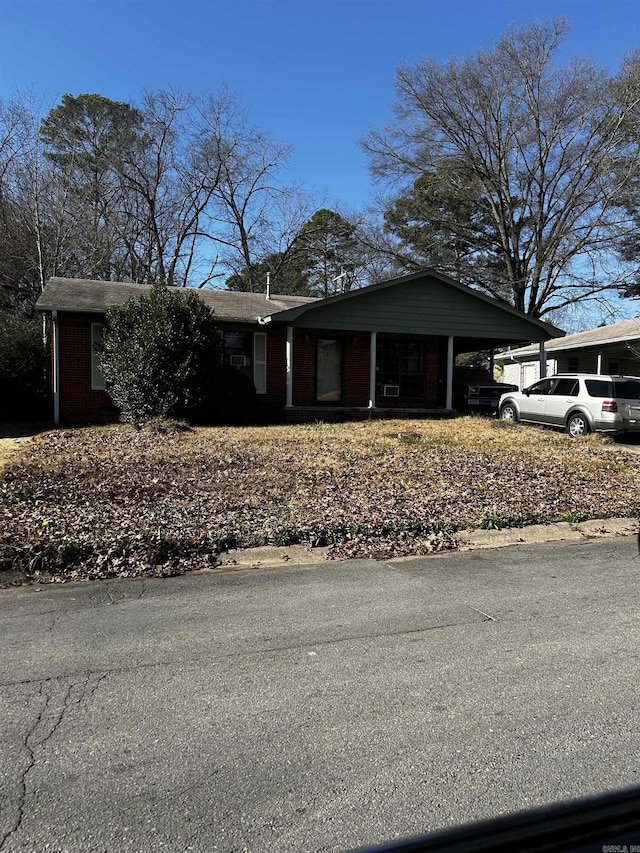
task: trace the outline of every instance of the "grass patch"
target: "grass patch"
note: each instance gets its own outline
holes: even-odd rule
[[[215,564],[220,554],[231,547],[299,544],[329,547],[330,557],[387,557],[406,554],[422,554],[455,547],[455,531],[466,528],[499,528],[567,520],[639,515],[640,511],[640,459],[606,437],[590,435],[579,441],[559,433],[473,417],[436,421],[392,421],[241,428],[186,428],[182,425],[158,424],[140,430],[127,426],[51,432],[30,440],[27,453],[9,462],[0,476],[0,571],[59,578],[102,577],[144,574],[174,574]]]

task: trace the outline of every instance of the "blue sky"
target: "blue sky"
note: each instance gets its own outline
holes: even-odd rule
[[[0,97],[9,97],[18,90],[31,90],[48,107],[57,104],[64,93],[95,92],[116,100],[136,101],[143,89],[172,85],[198,93],[214,92],[224,83],[239,96],[254,123],[294,146],[290,178],[327,196],[325,201],[356,209],[368,203],[372,189],[365,158],[356,142],[372,127],[383,125],[391,116],[394,71],[402,61],[415,62],[428,55],[441,59],[489,48],[507,27],[566,16],[573,28],[566,42],[566,54],[586,54],[615,71],[623,55],[640,41],[640,3],[636,0],[530,0],[526,3],[493,0],[259,0],[62,0],[0,0]]]

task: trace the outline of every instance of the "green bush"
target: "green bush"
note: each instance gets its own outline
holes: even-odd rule
[[[45,346],[43,342],[42,323],[36,319],[29,319],[20,314],[7,312],[0,314],[0,421],[20,421],[44,418],[49,415],[49,395],[47,389],[47,363]]]
[[[119,408],[123,420],[129,422],[144,422],[156,417],[206,421],[211,418],[215,392],[215,377],[218,362],[213,313],[194,292],[172,289],[156,284],[149,295],[130,299],[122,306],[108,310],[101,365],[111,397]]]

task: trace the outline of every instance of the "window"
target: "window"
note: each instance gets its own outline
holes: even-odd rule
[[[577,372],[579,369],[579,357],[569,357],[567,361],[568,368],[568,372]]]
[[[317,365],[316,398],[318,402],[340,402],[342,398],[342,340],[336,339],[317,338]]]
[[[620,375],[620,366],[619,361],[608,361],[608,372],[612,375]]]
[[[610,398],[614,396],[613,382],[606,380],[590,380],[585,380],[585,385],[588,393],[591,397],[602,398]]]
[[[543,379],[533,384],[528,390],[531,395],[549,395],[554,380],[548,379]]]
[[[91,386],[92,390],[106,390],[106,382],[100,366],[100,356],[103,350],[104,330],[104,325],[99,323],[91,323]]]
[[[382,393],[385,386],[396,386],[400,389],[398,396],[416,398],[425,396],[424,355],[422,342],[383,339],[378,341],[377,364],[377,371],[378,393]]]
[[[557,396],[577,396],[579,388],[579,383],[577,379],[567,378],[562,378],[557,381],[551,392],[552,395]]]
[[[620,381],[614,380],[614,396],[620,399],[637,401],[640,400],[640,380],[629,379]]]
[[[233,367],[252,379],[257,394],[266,394],[266,355],[267,351],[266,340],[266,333],[254,333],[250,331],[225,331],[219,334],[221,363],[226,367]]]
[[[222,361],[225,366],[231,366],[239,368],[250,368],[252,364],[253,344],[253,336],[251,332],[241,331],[224,331],[222,337]]]

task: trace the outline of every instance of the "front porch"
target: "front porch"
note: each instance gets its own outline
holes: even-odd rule
[[[279,332],[284,343],[284,409],[286,422],[306,420],[332,420],[375,417],[438,416],[454,411],[454,374],[457,356],[487,349],[490,354],[490,369],[493,369],[493,347],[502,344],[500,340],[459,336],[426,336],[364,330],[335,330],[328,328],[301,328],[290,325]],[[544,342],[539,343],[540,352],[544,355]]]
[[[337,423],[345,421],[375,419],[400,419],[423,418],[446,419],[455,417],[457,413],[454,409],[432,408],[416,408],[396,407],[392,408],[378,407],[372,408],[364,407],[333,406],[329,407],[298,406],[286,409],[284,413],[284,419],[286,423],[298,423],[321,422]]]

